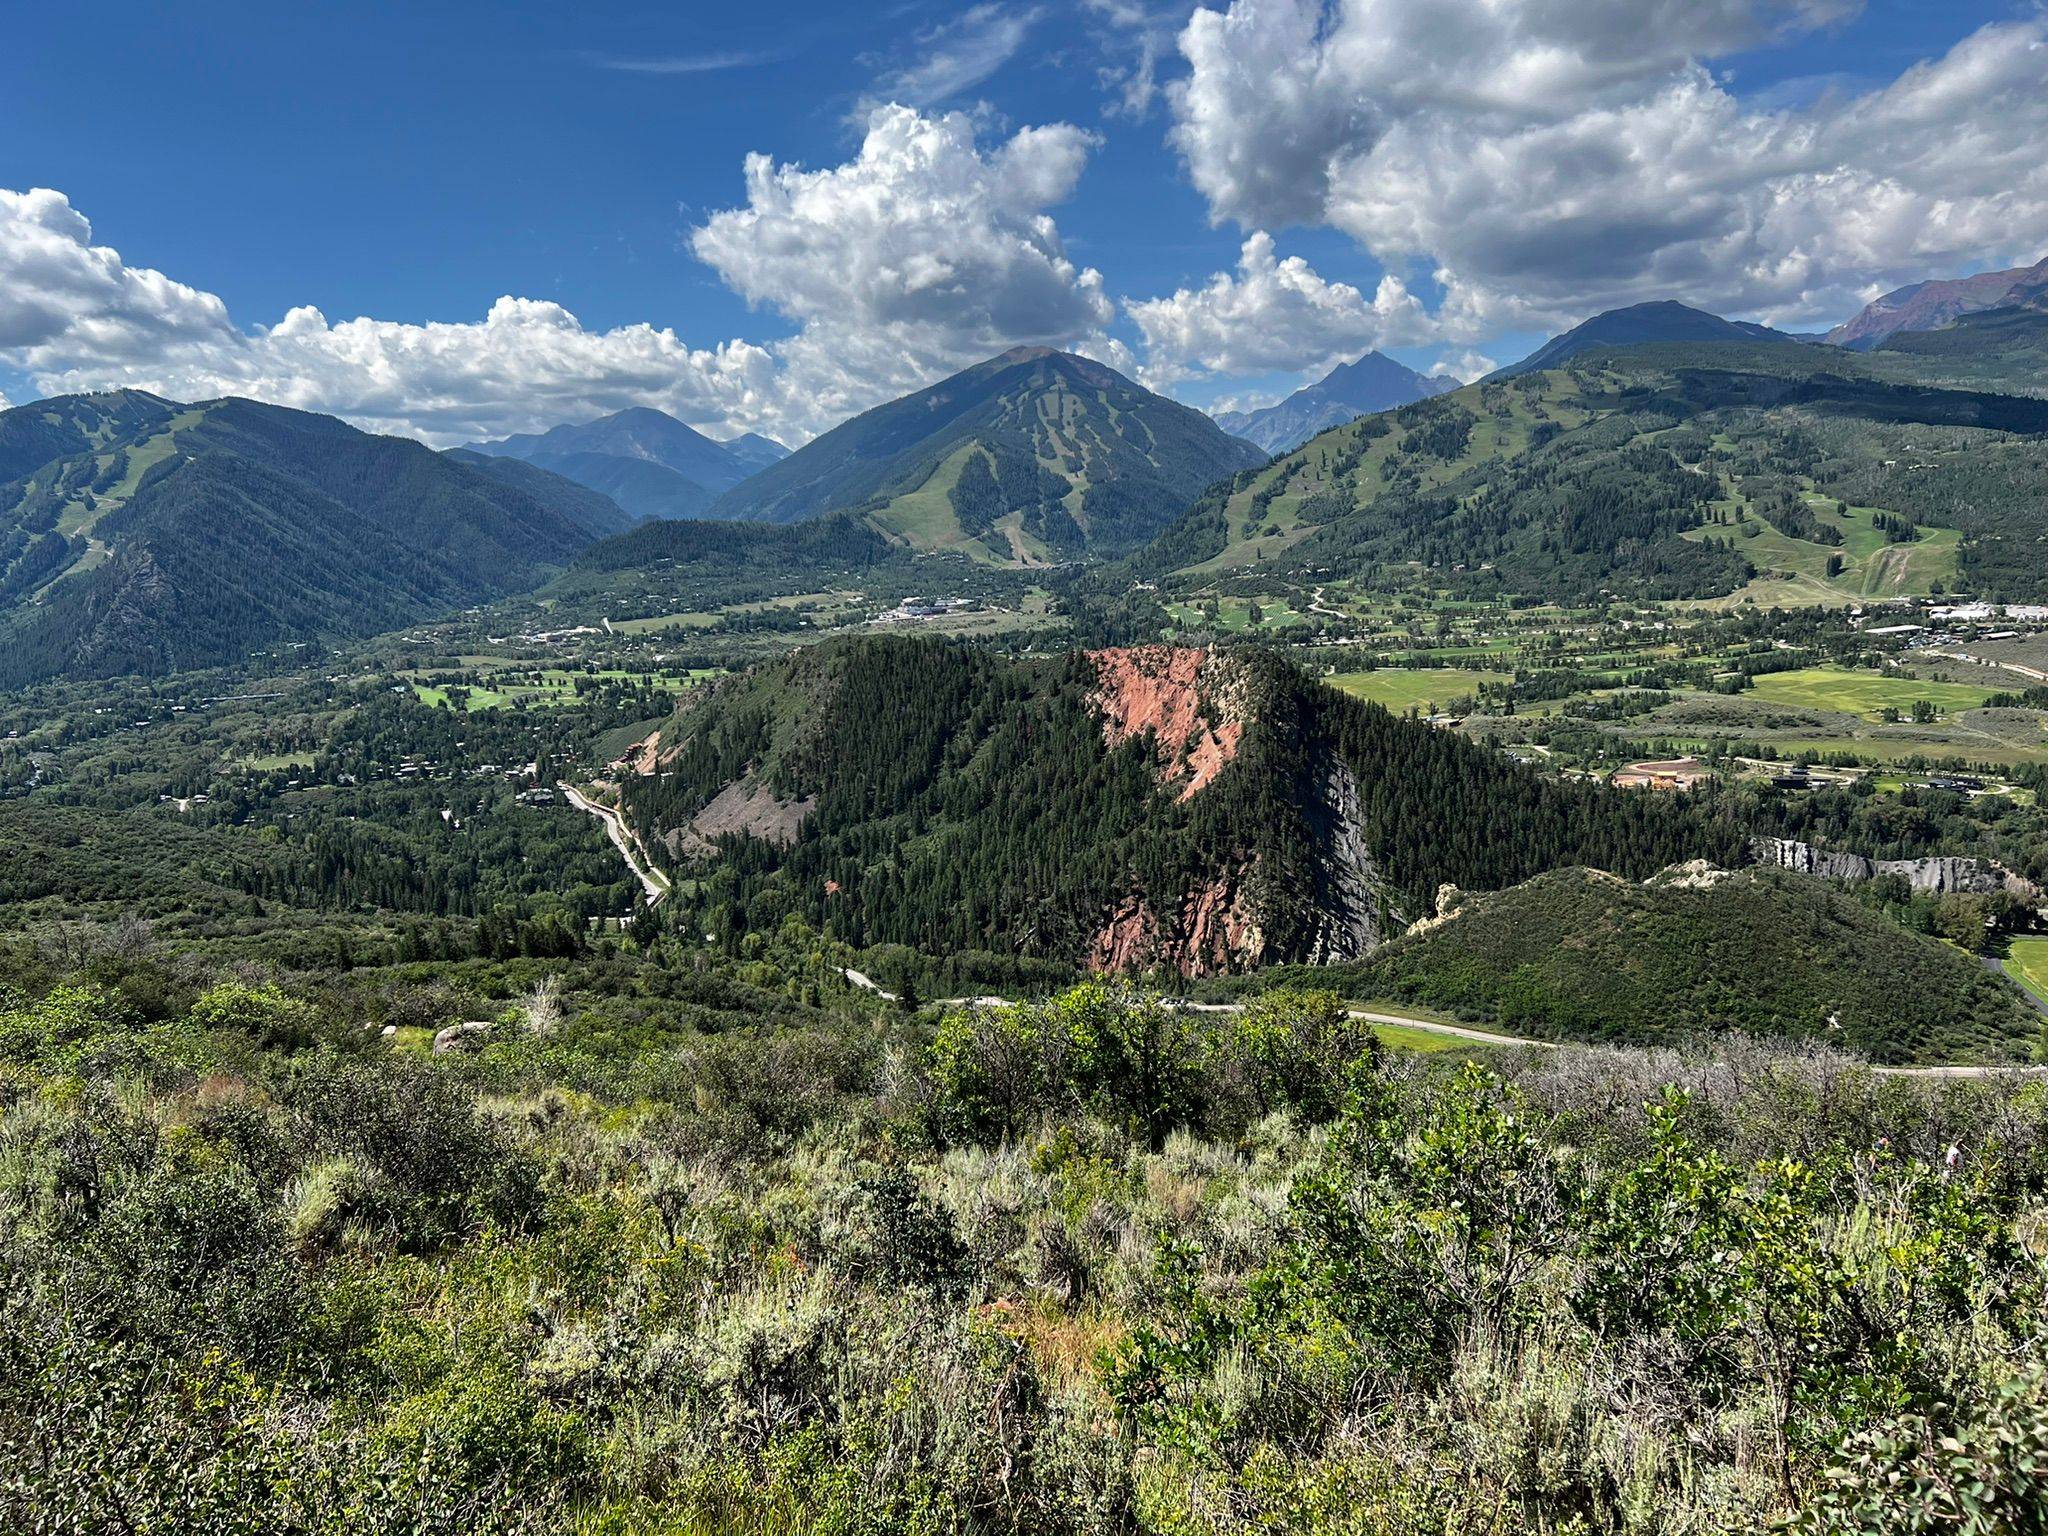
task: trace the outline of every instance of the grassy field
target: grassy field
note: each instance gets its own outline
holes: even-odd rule
[[[1382,705],[1399,714],[1413,709],[1426,711],[1432,703],[1440,710],[1453,699],[1475,695],[1483,682],[1507,682],[1507,674],[1448,668],[1432,669],[1386,668],[1340,674],[1325,679],[1329,684],[1350,695]]]
[[[2037,998],[2048,1003],[2048,938],[2021,938],[2012,941],[2005,965],[2006,973]]]
[[[1462,1051],[1475,1054],[1493,1048],[1469,1039],[1419,1027],[1375,1023],[1373,1028],[1382,1045],[1389,1049],[1425,1053]]]
[[[1186,602],[1168,603],[1166,608],[1179,626],[1185,629],[1213,628],[1226,632],[1242,632],[1252,628],[1250,610],[1255,603],[1260,612],[1259,629],[1268,629],[1301,622],[1305,616],[1294,608],[1286,596],[1276,595],[1251,599],[1233,596],[1219,599],[1213,624],[1200,605]]]
[[[727,617],[777,610],[820,610],[820,619],[859,604],[860,594],[840,591],[823,591],[793,594],[752,602],[727,605],[714,610],[684,611],[635,619],[607,620],[608,627],[614,634],[635,635],[681,629],[694,630],[711,627]]]
[[[914,548],[925,551],[956,550],[981,564],[998,564],[1009,558],[1009,539],[997,532],[992,539],[1003,548],[1000,554],[984,541],[971,536],[960,524],[950,497],[970,455],[984,452],[977,444],[967,444],[938,464],[923,484],[873,511],[871,520],[908,541]]]
[[[466,685],[442,675],[430,680],[415,675],[407,676],[416,696],[425,704],[436,708],[450,705],[449,689],[467,688],[466,712],[497,709],[512,705],[550,707],[576,702],[578,679],[602,680],[616,682],[651,675],[635,671],[608,668],[594,673],[549,668],[537,672],[514,672],[483,685]],[[687,673],[663,672],[651,674],[655,687],[668,692],[678,692],[718,674],[710,670],[694,669]]]
[[[1832,546],[1788,536],[1758,517],[1737,528],[1722,523],[1688,531],[1683,538],[1726,544],[1753,564],[1761,574],[1736,592],[1698,605],[1720,609],[1739,605],[1846,604],[1865,598],[1926,594],[1935,582],[1955,578],[1960,534],[1949,528],[1923,528],[1916,540],[1894,545],[1875,523],[1881,509],[1855,506],[1840,514],[1831,499],[1809,493],[1807,503],[1816,520],[1842,534],[1842,543]],[[1830,557],[1839,557],[1844,567],[1831,578],[1826,572]]]
[[[680,612],[644,618],[608,621],[612,632],[630,635],[707,628],[718,623],[721,616],[718,612]]]
[[[1762,675],[1755,679],[1749,695],[1769,702],[1856,714],[1875,721],[1888,706],[1905,715],[1916,701],[1926,700],[1944,715],[1981,706],[1994,690],[1965,684],[1936,682],[1901,675],[1827,667],[1818,667]]]

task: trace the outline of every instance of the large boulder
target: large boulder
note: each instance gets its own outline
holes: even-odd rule
[[[445,1027],[436,1033],[432,1047],[433,1053],[437,1055],[455,1051],[479,1051],[487,1043],[494,1030],[494,1025],[487,1021],[467,1021]]]

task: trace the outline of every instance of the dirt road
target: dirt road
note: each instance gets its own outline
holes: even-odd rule
[[[866,974],[857,970],[842,967],[839,972],[855,987],[869,991],[885,1001],[899,1001],[899,995],[882,987]],[[931,1000],[942,1006],[951,1007],[992,1006],[1009,1006],[1014,1000],[996,996],[984,996],[946,998]]]

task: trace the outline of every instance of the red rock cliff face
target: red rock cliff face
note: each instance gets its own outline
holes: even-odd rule
[[[1212,783],[1237,754],[1246,725],[1242,678],[1235,664],[1208,651],[1189,647],[1147,646],[1090,652],[1098,676],[1093,701],[1102,715],[1105,738],[1112,746],[1149,735],[1156,751],[1162,784],[1178,787],[1178,799],[1187,802]],[[1155,896],[1135,892],[1108,914],[1090,949],[1089,965],[1096,970],[1111,971],[1162,965],[1192,976],[1243,968],[1266,959],[1261,922],[1241,869],[1221,869],[1160,907]]]
[[[1115,909],[1093,943],[1088,959],[1089,968],[1101,973],[1164,966],[1189,976],[1211,975],[1255,966],[1268,958],[1258,913],[1237,871],[1221,871],[1186,892],[1176,906],[1171,934],[1162,934],[1158,916],[1143,895],[1130,896]]]
[[[1112,746],[1149,733],[1154,737],[1163,781],[1183,780],[1179,799],[1187,801],[1213,781],[1236,755],[1244,728],[1236,669],[1227,661],[1201,648],[1157,646],[1099,650],[1088,654],[1097,671],[1098,682],[1094,700],[1103,717],[1105,736]]]

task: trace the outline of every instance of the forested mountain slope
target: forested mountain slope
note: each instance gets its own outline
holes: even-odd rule
[[[1864,355],[1875,369],[1897,370],[1929,383],[2034,396],[2048,395],[2048,292],[2028,304],[1973,312],[1937,329],[1898,331]]]
[[[331,418],[235,399],[186,406],[127,392],[43,401],[0,414],[0,686],[56,675],[94,676],[214,665],[279,642],[368,634],[535,585],[621,518],[583,491],[537,471],[517,483],[467,466],[409,439],[371,436]]]
[[[2048,594],[2048,549],[2016,537],[2013,504],[1925,494],[1930,478],[1968,475],[1988,455],[2026,460],[2048,425],[2048,406],[2033,398],[1920,384],[1921,361],[1885,353],[1872,361],[1801,343],[1723,340],[1710,346],[1663,344],[1591,351],[1561,367],[1481,383],[1329,431],[1268,466],[1216,486],[1132,563],[1134,574],[1213,573],[1256,564],[1463,593],[1582,600],[1607,590],[1660,598],[1728,595],[1802,551],[1870,553],[1890,542],[1909,545],[1914,558],[1863,564],[1883,586],[1850,596],[1907,594],[1940,573],[1991,595],[2019,598]],[[2026,471],[2034,506],[2048,486]]]
[[[608,495],[555,472],[521,460],[454,449],[443,456],[545,503],[594,539],[603,539],[637,526],[639,520]]]
[[[1199,974],[1275,961],[1353,959],[1427,909],[1439,883],[1496,888],[1560,864],[1593,863],[1642,876],[1684,856],[1739,856],[1740,833],[1705,820],[1688,803],[1541,778],[1481,746],[1329,691],[1275,656],[1150,647],[1019,661],[929,640],[878,638],[818,645],[722,685],[664,731],[656,773],[622,785],[629,817],[687,877],[664,912],[692,929],[772,928],[790,913],[855,944],[900,943],[935,952],[985,950],[1051,957],[1117,969],[1164,965]]]
[[[1490,378],[1499,380],[1556,367],[1595,349],[1650,344],[1682,344],[1694,347],[1722,343],[1787,342],[1792,339],[1763,325],[1733,321],[1669,300],[1643,303],[1599,314],[1555,337],[1525,359],[1497,370]]]
[[[1260,449],[1229,436],[1203,413],[1151,393],[1100,363],[1044,348],[1019,348],[843,424],[718,499],[710,515],[789,523],[840,510],[858,511],[893,539],[919,549],[954,549],[991,564],[1041,564],[1082,555],[1126,553],[1166,526],[1208,484],[1264,460]]]

